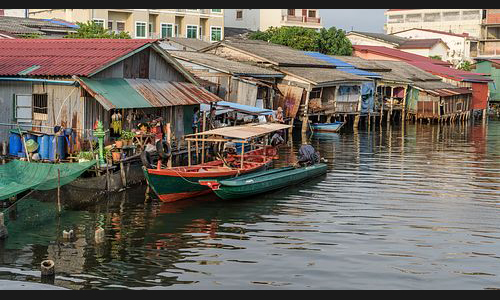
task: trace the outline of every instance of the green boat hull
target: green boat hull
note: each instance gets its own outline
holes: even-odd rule
[[[325,174],[327,171],[327,164],[316,164],[316,165],[300,168],[287,167],[260,172],[241,176],[233,179],[223,180],[219,181],[218,188],[213,189],[217,196],[223,199],[236,199],[248,197],[280,189],[289,186],[294,185],[312,178]]]

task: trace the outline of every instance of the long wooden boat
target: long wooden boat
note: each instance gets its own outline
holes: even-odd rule
[[[335,122],[333,123],[315,123],[311,124],[311,127],[313,131],[322,132],[338,132],[344,124],[344,122]]]
[[[183,199],[200,196],[212,192],[210,188],[204,185],[199,184],[199,180],[221,180],[230,178],[239,175],[267,169],[272,163],[273,156],[262,155],[268,150],[258,149],[244,154],[243,163],[243,168],[241,165],[241,155],[231,155],[226,161],[218,160],[197,165],[191,166],[175,167],[164,169],[148,169],[144,168],[144,174],[150,187],[160,200],[164,202],[171,202]]]
[[[245,145],[252,145],[254,140],[265,136],[276,131],[291,127],[290,125],[271,123],[257,124],[224,127],[192,134],[185,136],[185,139],[188,143],[188,166],[178,167],[150,169],[143,167],[144,173],[149,186],[159,199],[164,202],[170,202],[197,196],[213,192],[208,186],[199,184],[199,180],[221,180],[249,173],[267,169],[271,164],[273,159],[277,158],[277,152],[275,148],[269,145],[249,151],[245,154]],[[224,159],[191,166],[191,142],[201,142],[203,146],[204,142],[222,143],[230,142],[242,144],[240,155],[233,154]],[[202,162],[204,156],[204,152],[202,152]]]
[[[206,180],[200,181],[200,184],[210,187],[215,193],[219,197],[223,199],[237,199],[265,193],[271,191],[294,185],[309,179],[325,174],[327,170],[327,164],[320,163],[310,166],[300,168],[286,167],[259,172],[241,176],[234,178],[214,181]]]

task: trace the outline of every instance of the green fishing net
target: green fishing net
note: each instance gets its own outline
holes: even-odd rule
[[[77,178],[85,171],[94,165],[96,162],[95,160],[81,163],[61,163],[57,164],[28,162],[26,161],[14,160],[6,164],[0,166],[0,200],[4,200],[8,198],[30,189],[41,190],[49,190],[57,188],[59,184],[62,186],[73,181]],[[60,177],[58,174],[58,169],[60,172]]]

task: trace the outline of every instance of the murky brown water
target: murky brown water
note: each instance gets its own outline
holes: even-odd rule
[[[84,211],[68,211],[59,219],[50,217],[42,223],[17,221],[9,224],[11,236],[0,245],[0,281],[9,280],[40,282],[38,266],[43,259],[52,258],[56,263],[55,286],[76,289],[109,289],[113,288],[146,289],[463,289],[500,288],[500,121],[490,120],[487,126],[448,126],[409,124],[402,127],[361,129],[356,133],[314,135],[310,142],[328,159],[329,173],[312,181],[267,195],[238,201],[224,201],[209,197],[170,204],[144,204],[144,186],[114,196],[97,207]],[[300,143],[300,137],[292,146],[282,148],[280,166],[292,161]],[[75,242],[62,242],[61,231],[73,227],[77,233]],[[101,224],[107,233],[104,242],[97,244],[94,239],[94,228]],[[43,209],[50,211],[54,205],[44,202]]]

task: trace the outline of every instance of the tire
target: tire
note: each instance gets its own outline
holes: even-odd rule
[[[159,140],[156,144],[156,148],[159,158],[162,159],[163,163],[167,163],[171,156],[171,148],[169,143],[164,141]],[[165,150],[166,147],[166,152]]]

